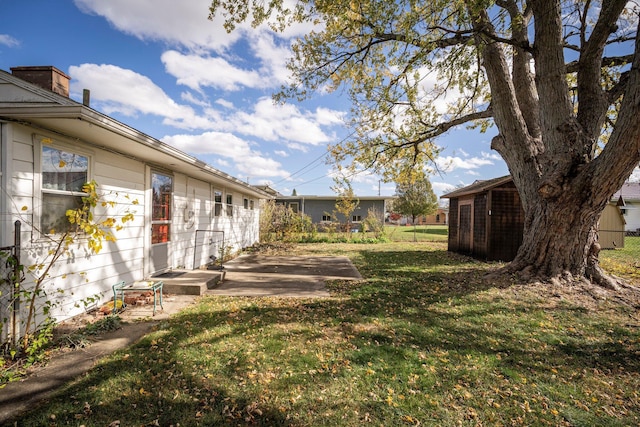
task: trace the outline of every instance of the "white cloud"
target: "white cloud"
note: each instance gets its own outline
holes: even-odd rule
[[[200,91],[204,87],[209,87],[231,91],[235,91],[244,88],[264,88],[269,86],[258,71],[241,69],[231,64],[227,61],[219,57],[202,56],[195,54],[184,54],[171,50],[162,54],[161,59],[165,66],[167,72],[176,78],[178,84],[184,85],[194,90]]]
[[[345,123],[345,118],[346,114],[344,112],[321,107],[319,107],[315,113],[315,117],[318,124],[325,125],[341,125]]]
[[[16,39],[9,35],[5,34],[0,34],[0,45],[3,45],[9,47],[16,47],[20,45],[20,42]]]
[[[161,139],[165,142],[186,152],[202,156],[221,156],[229,159],[233,161],[237,170],[249,176],[259,176],[263,177],[270,176],[285,177],[290,174],[282,169],[282,165],[276,161],[251,148],[251,145],[246,141],[231,134],[216,132],[206,132],[198,135],[178,135],[166,136]]]
[[[192,0],[184,2],[172,0],[111,0],[107,1],[99,0],[74,0],[77,7],[85,13],[98,15],[104,17],[109,23],[122,32],[132,35],[142,40],[153,40],[162,41],[174,45],[181,45],[193,50],[198,50],[203,48],[221,51],[230,46],[241,37],[241,30],[229,33],[224,30],[220,16],[213,22],[208,20],[210,0]]]
[[[207,127],[207,121],[197,117],[191,107],[178,104],[148,78],[133,71],[112,65],[83,64],[79,66],[73,66],[69,67],[69,73],[72,78],[71,87],[72,92],[79,92],[85,88],[90,90],[92,99],[100,103],[101,108],[108,114],[116,112],[129,116],[135,116],[140,113],[158,115],[166,118],[166,122],[174,126],[192,128]]]
[[[197,98],[193,93],[189,92],[183,92],[181,95],[181,99],[186,102],[193,104],[200,107],[206,108],[210,108],[210,104],[206,100],[200,99]]]
[[[255,57],[261,61],[261,72],[265,77],[265,81],[268,81],[271,86],[277,87],[289,80],[290,73],[286,66],[287,59],[291,55],[289,43],[278,43],[277,41],[282,39],[277,38],[273,32],[262,30],[264,31],[255,31],[249,34],[249,42]]]
[[[447,193],[450,192],[455,189],[455,185],[449,183],[441,182],[432,182],[432,187],[434,191],[437,195],[442,195]]]
[[[181,98],[192,105],[186,105],[177,103],[147,77],[130,70],[112,65],[84,64],[70,67],[69,72],[72,78],[72,91],[78,93],[85,88],[90,89],[93,102],[107,114],[119,113],[128,116],[134,117],[141,114],[157,115],[163,118],[163,124],[181,129],[199,130],[214,130],[222,132],[230,132],[290,145],[289,148],[304,150],[306,145],[316,146],[334,141],[334,135],[326,133],[323,126],[329,126],[341,123],[342,112],[324,108],[313,111],[305,111],[292,104],[275,105],[269,97],[259,98],[253,108],[245,111],[235,110],[231,102],[220,99],[215,104],[232,110],[225,112],[211,107],[206,101],[196,98],[193,94],[182,93]],[[203,107],[195,111],[194,107]]]
[[[480,167],[494,164],[495,159],[492,159],[491,156],[486,156],[484,152],[482,157],[473,157],[463,158],[456,156],[441,156],[436,159],[436,163],[439,169],[444,172],[449,173],[457,169],[463,169],[470,170],[480,168]]]
[[[486,152],[482,151],[481,154],[483,158],[489,159],[497,161],[501,161],[503,160],[501,156],[496,152]]]
[[[636,167],[633,171],[628,179],[629,182],[640,182],[640,167]]]
[[[307,33],[313,26],[309,24],[291,26],[282,33],[273,33],[266,24],[254,29],[250,27],[250,17],[229,34],[224,30],[222,13],[217,14],[213,22],[208,20],[210,0],[192,0],[188,2],[177,2],[173,0],[111,0],[107,2],[96,0],[74,0],[79,9],[86,13],[102,16],[119,31],[132,35],[142,40],[163,41],[169,46],[186,49],[189,53],[180,53],[175,50],[166,51],[162,58],[168,72],[176,77],[179,83],[196,90],[206,86],[238,91],[242,87],[260,88],[278,87],[288,79],[289,73],[285,64],[290,55],[289,39]],[[232,48],[242,39],[249,45],[241,57],[230,54]],[[242,59],[246,56],[246,50],[250,50],[257,64],[248,64]]]
[[[239,112],[229,119],[228,126],[243,134],[258,137],[267,141],[289,141],[312,145],[326,144],[334,139],[333,135],[327,135],[323,130],[314,113],[301,111],[298,107],[290,104],[280,105],[274,104],[270,98],[265,97],[258,100],[251,112]]]
[[[215,103],[224,107],[225,108],[230,109],[234,109],[234,104],[231,102],[223,99],[219,99],[215,101]]]

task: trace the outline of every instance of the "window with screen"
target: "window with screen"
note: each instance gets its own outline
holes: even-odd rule
[[[89,181],[89,157],[84,155],[44,145],[41,152],[41,184],[42,206],[40,216],[40,225],[42,232],[46,234],[63,233],[70,230],[73,225],[67,220],[66,210],[79,208],[82,204],[82,197],[86,194],[82,192],[83,185]]]
[[[233,197],[231,194],[227,194],[226,199],[226,210],[227,216],[232,217],[233,215]]]
[[[214,190],[214,216],[221,216],[222,214],[222,191],[216,190]]]

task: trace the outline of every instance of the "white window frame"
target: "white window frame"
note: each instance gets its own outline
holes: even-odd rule
[[[214,188],[213,192],[214,196],[213,195],[214,201],[214,217],[218,217],[222,216],[223,212],[223,202],[222,204],[223,196],[223,191]],[[217,196],[219,196],[219,201],[217,201]]]
[[[36,169],[38,172],[34,178],[34,188],[38,190],[33,195],[39,199],[39,203],[34,210],[34,224],[38,225],[39,234],[42,236],[51,235],[50,230],[45,230],[42,223],[43,219],[45,206],[44,199],[44,194],[74,197],[82,197],[87,195],[84,192],[52,189],[44,188],[44,177],[43,172],[44,160],[44,151],[46,147],[59,151],[78,155],[86,158],[87,166],[85,183],[92,181],[93,162],[95,153],[91,150],[83,149],[53,138],[41,135],[36,135],[34,145],[37,150],[36,162]]]
[[[226,215],[229,217],[233,217],[233,194],[229,193],[227,193],[225,198],[226,206]]]

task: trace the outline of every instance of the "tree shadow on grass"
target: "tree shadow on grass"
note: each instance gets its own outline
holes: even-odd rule
[[[288,425],[286,417],[278,408],[260,405],[260,395],[253,393],[238,393],[216,385],[215,377],[221,375],[232,375],[232,371],[208,374],[205,369],[191,365],[180,356],[179,349],[191,343],[191,332],[183,327],[183,322],[189,322],[189,315],[160,332],[160,338],[149,334],[138,343],[107,358],[92,369],[87,375],[66,387],[46,402],[26,414],[19,416],[19,426],[68,425],[99,426],[116,425],[120,426],[141,425],[145,426],[234,425],[262,425],[269,426]],[[212,341],[227,340],[231,336],[222,334]],[[201,351],[206,352],[208,346],[202,346]]]
[[[209,425],[306,425],[331,423],[325,416],[349,405],[351,412],[381,422],[395,415],[393,407],[380,400],[325,398],[321,391],[351,387],[367,396],[385,391],[385,381],[367,380],[368,369],[386,381],[394,381],[396,374],[428,365],[454,379],[469,375],[468,359],[493,359],[487,376],[522,377],[538,375],[545,381],[551,379],[551,368],[559,371],[558,376],[568,381],[567,373],[582,372],[585,368],[609,373],[606,378],[613,382],[622,375],[640,373],[637,331],[610,327],[593,313],[567,305],[551,305],[543,298],[520,298],[512,296],[517,285],[487,281],[485,274],[491,266],[442,251],[396,252],[362,251],[357,264],[365,280],[330,282],[331,299],[303,299],[208,297],[196,307],[178,314],[156,332],[144,338],[140,343],[111,357],[32,414],[22,418],[20,426],[52,424],[51,414],[55,414],[55,424],[108,425],[116,419],[125,425]],[[351,371],[365,372],[362,379],[354,380]]]

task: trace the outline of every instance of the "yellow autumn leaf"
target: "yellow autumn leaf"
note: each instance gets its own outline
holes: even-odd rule
[[[66,166],[66,162],[64,160],[60,160],[59,165],[60,168],[62,168]]]
[[[28,207],[26,206],[24,206],[20,209],[23,211],[29,210],[28,209]]]

